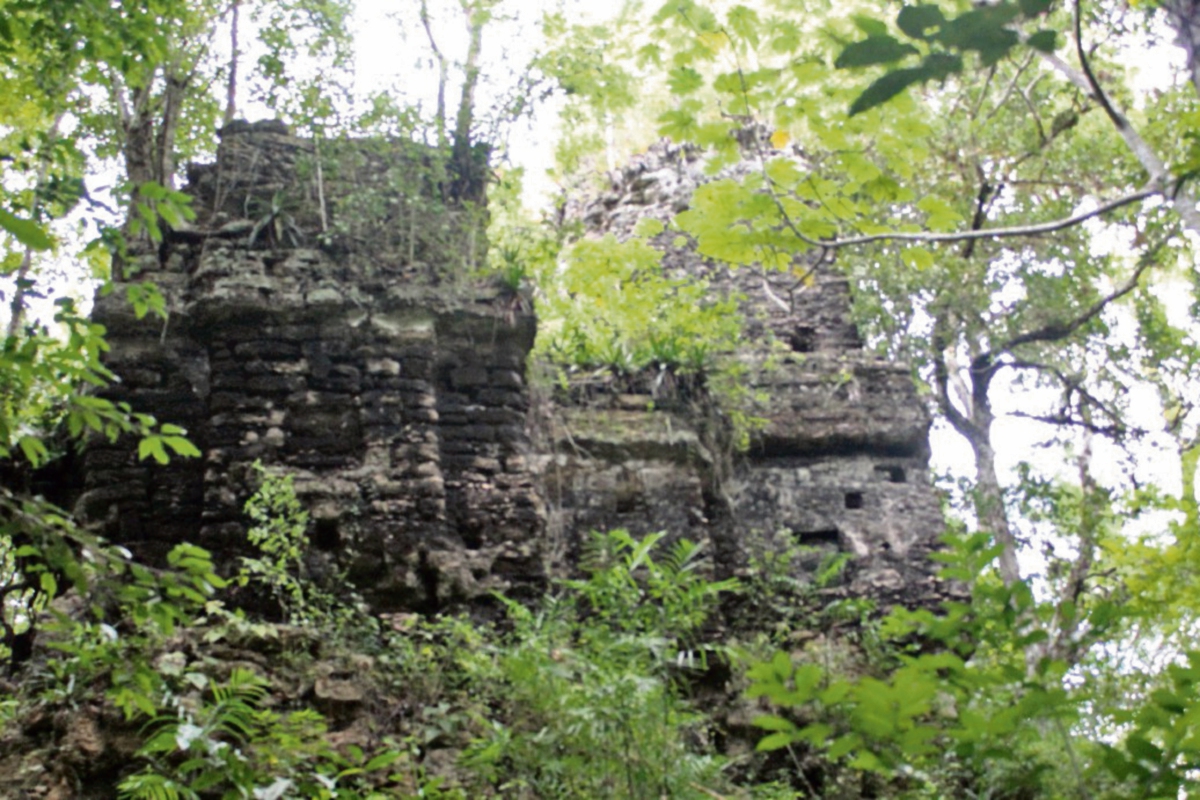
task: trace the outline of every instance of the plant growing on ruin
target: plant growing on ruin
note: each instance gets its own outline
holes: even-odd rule
[[[699,546],[684,540],[664,549],[662,533],[639,539],[622,530],[595,535],[586,562],[587,578],[564,582],[561,592],[532,608],[504,599],[512,630],[494,649],[500,702],[511,714],[507,720],[491,722],[487,735],[471,746],[463,763],[497,781],[501,790],[537,796],[711,797],[706,787],[719,785],[719,760],[687,746],[687,730],[700,719],[683,698],[686,673],[704,663],[705,652],[697,638],[721,594],[736,587],[733,581],[712,582],[704,576]]]
[[[130,800],[199,800],[220,791],[225,798],[247,797],[264,798],[304,797],[314,800],[369,800],[393,796],[369,785],[404,756],[400,751],[386,750],[368,759],[358,747],[342,755],[328,743],[324,718],[309,709],[280,714],[269,707],[269,682],[247,669],[234,668],[226,682],[209,687],[209,695],[197,707],[169,709],[150,722],[148,736],[137,754],[149,764],[141,771],[124,779],[119,786],[120,797]]]
[[[245,504],[246,514],[254,524],[247,531],[248,541],[259,550],[260,556],[242,557],[239,580],[242,584],[253,583],[267,588],[289,622],[309,626],[335,625],[339,630],[348,624],[347,630],[357,628],[362,620],[360,601],[348,594],[341,598],[335,596],[326,585],[314,580],[308,571],[305,559],[310,554],[309,515],[295,494],[293,475],[272,472],[259,461],[252,465],[260,486]]]

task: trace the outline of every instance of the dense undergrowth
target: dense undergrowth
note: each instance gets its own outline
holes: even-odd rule
[[[0,796],[156,800],[227,798],[561,798],[1172,797],[1189,786],[1197,663],[1172,669],[1174,687],[1154,693],[1126,715],[1089,719],[1098,688],[1065,680],[1060,660],[1032,659],[1045,613],[1024,584],[1006,588],[986,573],[994,552],[983,537],[957,539],[944,555],[948,577],[973,584],[971,598],[932,612],[895,610],[883,617],[863,600],[817,603],[825,588],[793,578],[789,548],[765,549],[740,579],[715,581],[701,545],[618,531],[595,535],[581,573],[532,606],[499,597],[504,617],[489,624],[463,616],[372,615],[337,576],[318,579],[305,569],[307,517],[287,479],[260,470],[262,486],[247,506],[257,551],[230,580],[219,577],[206,551],[180,544],[163,571],[134,564],[118,549],[93,544],[80,552],[73,586],[27,622],[38,631],[38,647],[14,675],[0,709]],[[219,597],[238,584],[272,602],[266,618],[228,607]],[[1090,635],[1104,636],[1116,609],[1092,609]],[[834,581],[847,564],[843,558],[818,570],[822,581]],[[1127,734],[1120,747],[1104,742],[1122,723]]]

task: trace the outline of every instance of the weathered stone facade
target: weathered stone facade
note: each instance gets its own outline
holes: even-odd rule
[[[747,322],[739,358],[748,365],[750,392],[766,399],[756,413],[766,420],[747,453],[726,453],[711,428],[720,422],[669,396],[619,395],[607,401],[558,404],[565,433],[559,436],[546,483],[562,496],[550,521],[570,537],[593,525],[624,526],[640,533],[661,529],[711,541],[721,573],[737,572],[763,550],[802,545],[792,562],[796,573],[809,575],[834,552],[851,553],[852,562],[832,594],[872,597],[886,603],[932,603],[946,590],[928,557],[944,527],[939,501],[927,475],[929,415],[917,396],[907,365],[886,362],[865,351],[852,318],[848,283],[826,263],[808,262],[789,275],[752,269],[732,270],[704,259],[669,228],[655,238],[666,270],[705,279],[714,295],[738,296]],[[611,175],[606,192],[569,210],[592,233],[628,237],[641,219],[651,217],[665,224],[685,208],[694,188],[714,178],[741,177],[762,167],[754,156],[710,176],[699,153],[663,142]],[[747,150],[773,157],[797,157],[773,149],[764,141]]]
[[[833,550],[854,555],[840,591],[911,603],[932,600],[940,590],[927,557],[942,527],[939,505],[926,473],[928,419],[904,366],[882,362],[863,351],[851,319],[846,283],[820,264],[813,285],[781,285],[778,278],[717,267],[663,238],[666,268],[706,277],[715,293],[739,292],[749,320],[744,356],[754,386],[765,393],[767,425],[745,455],[720,445],[723,421],[696,380],[581,384],[555,394],[531,391],[525,370],[537,326],[527,299],[503,288],[453,277],[481,256],[479,215],[460,205],[413,200],[438,194],[436,180],[376,143],[375,156],[321,154],[275,125],[241,125],[225,131],[216,165],[193,169],[190,179],[199,218],[189,230],[175,232],[159,254],[142,260],[135,279],[156,281],[171,307],[168,322],[140,320],[117,298],[99,298],[94,317],[109,329],[109,365],[120,378],[111,396],[185,427],[205,456],[160,467],[137,461],[129,442],[93,445],[85,455],[79,511],[114,539],[153,559],[184,539],[229,555],[244,551],[244,505],[254,461],[289,471],[312,514],[313,545],[344,568],[378,609],[430,609],[488,600],[491,590],[538,592],[553,574],[571,569],[588,530],[623,527],[640,534],[658,530],[712,542],[718,572],[736,572],[755,548],[802,544],[794,569],[806,573]],[[614,176],[610,191],[579,210],[590,230],[627,235],[638,218],[676,213],[705,175],[696,156],[678,149],[658,148]]]

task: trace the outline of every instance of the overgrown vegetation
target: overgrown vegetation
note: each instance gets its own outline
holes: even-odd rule
[[[799,256],[841,253],[864,328],[882,351],[914,360],[934,410],[971,448],[963,515],[983,532],[952,539],[947,574],[970,589],[969,599],[934,610],[883,612],[848,603],[815,618],[781,605],[780,596],[812,592],[764,558],[762,573],[739,586],[708,581],[697,546],[613,532],[599,538],[587,573],[531,607],[502,599],[503,623],[367,615],[352,596],[305,573],[307,523],[286,482],[267,476],[250,510],[258,550],[235,576],[218,576],[210,553],[180,543],[160,570],[136,562],[12,480],[0,490],[0,616],[12,682],[5,684],[3,775],[46,794],[94,791],[133,798],[288,797],[1177,797],[1195,792],[1200,672],[1196,583],[1198,429],[1195,180],[1200,171],[1198,10],[1193,2],[937,2],[882,8],[877,2],[709,4],[684,0],[647,12],[634,2],[608,24],[548,18],[552,43],[499,106],[519,115],[544,76],[567,96],[561,166],[573,171],[612,157],[617,143],[663,135],[706,151],[714,172],[746,155],[735,133],[762,125],[773,147],[748,178],[713,180],[670,225],[707,256],[735,267],[792,270]],[[121,3],[0,0],[0,208],[7,315],[0,357],[0,457],[38,469],[91,436],[136,438],[142,460],[199,457],[184,431],[92,393],[112,378],[101,363],[105,335],[59,287],[59,263],[68,260],[112,291],[112,263],[132,268],[192,217],[187,198],[171,188],[177,162],[211,150],[218,121],[235,113],[239,8],[263,18],[257,94],[317,138],[342,130],[335,77],[348,62],[347,4],[339,1]],[[741,331],[730,300],[712,302],[702,284],[666,276],[647,240],[666,231],[651,223],[632,239],[573,242],[570,230],[500,224],[490,256],[515,305],[533,290],[543,321],[542,352],[570,369],[695,374],[739,382],[724,360]],[[317,242],[334,250],[367,238],[365,217],[388,216],[404,264],[430,257],[456,235],[440,217],[451,199],[480,199],[485,177],[478,94],[488,27],[506,16],[497,0],[446,5],[468,41],[460,60],[433,31],[426,3],[418,20],[438,71],[436,112],[375,102],[361,126],[425,140],[440,156],[388,182],[431,189],[425,206],[364,191]],[[1153,94],[1129,82],[1121,51],[1156,14],[1183,46],[1184,74]],[[999,422],[1006,407],[1036,429],[1071,474],[1031,463],[1005,473]],[[291,199],[280,195],[252,211],[254,245],[297,244]],[[220,601],[231,580],[270,594],[282,619],[256,620]],[[721,628],[716,601],[732,596],[767,628],[740,640]],[[165,312],[162,296],[149,285],[126,287],[137,315]],[[114,157],[121,172],[110,203],[93,178]],[[232,62],[218,64],[215,31],[231,34]],[[322,61],[314,77],[293,74],[303,52]],[[453,125],[444,95],[462,77]],[[483,243],[463,256],[464,273],[481,264]],[[737,736],[756,738],[758,753],[737,752]],[[225,84],[226,107],[206,89]]]

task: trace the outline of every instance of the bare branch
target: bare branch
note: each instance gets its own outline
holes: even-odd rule
[[[1011,81],[999,100],[988,114],[984,121],[985,123],[990,121],[1007,103],[1011,96],[1016,91],[1020,80],[1032,62],[1034,57],[1031,52],[1018,68]],[[1035,112],[1035,120],[1038,119]],[[1038,123],[1040,129],[1040,120]]]
[[[1101,425],[1080,419],[1066,413],[1046,414],[1036,414],[1018,410],[1007,413],[1011,416],[1039,422],[1058,427],[1075,427],[1113,439],[1121,438],[1131,431],[1119,425]]]
[[[972,443],[979,434],[970,418],[956,407],[951,398],[950,385],[951,379],[950,368],[947,362],[946,353],[950,347],[947,335],[948,322],[945,318],[945,312],[939,312],[935,318],[931,351],[934,371],[935,396],[939,409],[957,432]],[[958,382],[962,381],[956,376]]]
[[[894,232],[830,240],[814,240],[801,234],[793,225],[787,225],[797,237],[811,246],[833,249],[884,241],[928,242],[937,243],[958,242],[974,239],[1006,238],[1035,236],[1054,232],[1076,226],[1088,220],[1105,214],[1122,207],[1162,194],[1161,189],[1153,188],[1139,191],[1102,204],[1093,210],[1055,221],[1031,225],[966,231],[954,233],[908,233]]]
[[[1136,288],[1143,273],[1156,263],[1152,251],[1142,258],[1137,268],[1127,282],[1113,292],[1099,300],[1081,314],[1070,320],[1048,324],[1039,328],[1017,335],[997,349],[996,353],[1006,352],[1021,345],[1034,342],[1057,341],[1069,336],[1085,324],[1100,314],[1109,304],[1131,292]]]
[[[445,93],[448,77],[448,62],[440,50],[433,32],[426,0],[422,0],[419,12],[421,22],[426,32],[431,49],[438,63],[439,72],[436,114],[435,122],[436,122],[439,147],[446,147],[446,116]]]
[[[1130,125],[1127,119],[1114,108],[1092,70],[1084,49],[1082,33],[1082,0],[1075,0],[1074,9],[1074,20],[1076,51],[1085,77],[1090,88],[1090,93],[1097,99],[1116,128],[1123,133]]]
[[[1149,185],[1157,190],[1178,213],[1189,230],[1200,237],[1200,213],[1193,198],[1185,194],[1177,194],[1170,190],[1170,174],[1163,161],[1124,116],[1120,114],[1102,92],[1096,98],[1106,104],[1106,110],[1129,149],[1149,175]],[[1039,57],[1079,88],[1090,95],[1096,94],[1096,88],[1086,75],[1068,64],[1056,55],[1038,50]],[[1018,30],[1024,42],[1029,38]]]

